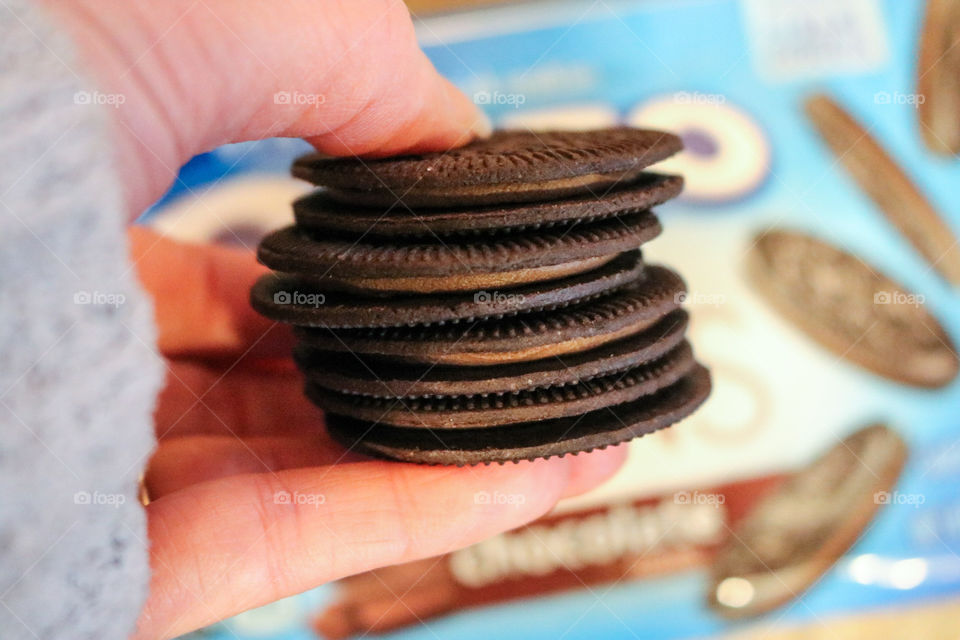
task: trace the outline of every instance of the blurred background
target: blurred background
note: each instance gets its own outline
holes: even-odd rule
[[[196,633],[195,637],[286,640],[383,634],[392,638],[788,638],[957,638],[960,628],[960,402],[952,337],[960,336],[954,235],[960,228],[960,146],[960,3],[948,0],[607,0],[512,2],[409,0],[422,46],[439,70],[482,106],[499,128],[587,129],[628,123],[681,133],[688,150],[658,169],[685,174],[685,196],[660,208],[665,230],[645,257],[675,265],[688,281],[694,346],[713,373],[716,388],[704,409],[678,426],[633,442],[629,462],[619,475],[596,492],[564,503],[542,522],[450,556],[361,576],[272,604]],[[309,187],[289,177],[288,166],[308,145],[293,139],[225,146],[190,161],[174,188],[142,220],[176,238],[253,247],[264,232],[292,221],[290,202]],[[746,538],[758,552],[738,563],[736,545]],[[759,260],[762,278],[750,276]]]

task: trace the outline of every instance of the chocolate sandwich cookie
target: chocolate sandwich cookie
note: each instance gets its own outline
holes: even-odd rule
[[[925,19],[920,41],[917,69],[917,95],[917,108],[922,138],[929,149],[942,155],[960,154],[960,4],[954,0],[928,0]]]
[[[495,365],[544,359],[587,350],[646,330],[680,305],[686,289],[680,277],[664,267],[652,266],[647,268],[643,278],[635,280],[621,290],[566,307],[451,325],[370,328],[366,329],[323,329],[297,328],[297,336],[303,343],[328,350],[389,356],[408,362],[470,366]]]
[[[553,385],[507,394],[449,395],[414,398],[380,398],[339,393],[308,380],[305,392],[315,403],[333,413],[398,427],[462,429],[500,426],[515,423],[577,415],[651,395],[672,384],[692,370],[696,364],[688,344],[684,343],[660,358],[627,370],[566,385]]]
[[[303,342],[295,350],[295,359],[309,381],[345,393],[378,397],[415,397],[514,393],[532,388],[573,384],[625,370],[660,357],[681,343],[687,326],[687,313],[677,309],[643,332],[584,351],[507,365],[467,366],[424,364],[373,354],[337,352],[314,348]]]
[[[953,284],[960,284],[960,246],[955,235],[940,214],[903,170],[872,135],[833,99],[825,95],[815,95],[806,101],[806,112],[822,138],[864,192],[868,195],[887,218],[937,271]],[[953,112],[954,117],[960,117],[957,112]]]
[[[890,379],[915,386],[933,388],[945,386],[956,378],[960,365],[955,347],[941,324],[925,310],[922,297],[912,293],[858,258],[811,236],[792,231],[770,231],[758,235],[749,254],[749,272],[759,291],[771,305],[817,341],[841,357]]]
[[[321,236],[296,227],[290,227],[274,232],[262,240],[257,253],[260,261],[274,270],[296,274],[321,286],[365,292],[427,293],[494,289],[565,277],[594,269],[613,260],[620,253],[635,249],[658,235],[661,228],[656,216],[646,211],[594,222],[534,231],[491,234],[487,237],[470,239],[434,238],[399,244],[389,239]]]
[[[296,224],[264,238],[257,256],[275,272],[261,277],[251,292],[251,304],[267,318],[295,325],[295,362],[305,375],[305,394],[326,413],[329,433],[349,447],[378,457],[430,464],[474,464],[554,456],[608,446],[674,423],[695,409],[709,394],[710,379],[684,338],[688,316],[679,308],[687,288],[670,268],[644,265],[639,246],[661,233],[660,223],[650,208],[678,194],[680,178],[644,173],[643,168],[679,149],[679,140],[669,134],[623,128],[584,133],[500,133],[452,152],[378,160],[303,158],[293,172],[327,187],[296,202]]]
[[[764,498],[737,526],[714,560],[708,604],[725,617],[738,618],[759,615],[792,600],[818,581],[857,539],[869,524],[878,508],[888,500],[907,458],[907,448],[902,439],[885,425],[872,425],[849,436],[807,467],[797,472],[772,494]]]
[[[432,429],[397,427],[332,414],[327,416],[327,428],[332,437],[349,449],[376,457],[415,463],[458,466],[538,459],[606,448],[672,425],[692,413],[709,395],[711,384],[708,371],[697,364],[695,370],[672,385],[653,394],[624,404],[603,408],[577,416],[511,424],[506,426],[469,429]]]
[[[330,197],[349,204],[392,207],[400,202],[407,207],[447,207],[542,201],[586,193],[601,197],[611,187],[638,179],[645,168],[682,150],[682,143],[678,137],[664,132],[621,127],[597,131],[563,132],[498,131],[488,138],[451,151],[376,160],[330,159],[313,153],[296,161],[292,170],[295,176],[325,187]]]
[[[332,198],[323,189],[304,196],[294,202],[294,215],[298,228],[323,232],[333,231],[363,235],[402,237],[438,236],[477,234],[493,230],[514,229],[534,229],[642,212],[676,197],[683,188],[683,179],[678,176],[644,173],[639,179],[615,188],[601,198],[591,194],[567,199],[506,205],[494,205],[482,207],[410,210],[400,205],[387,208],[363,208],[344,204]]]
[[[549,282],[535,283],[502,291],[480,291],[423,295],[365,296],[327,289],[291,274],[266,274],[257,281],[251,292],[251,303],[257,311],[269,318],[303,327],[346,328],[374,328],[416,326],[464,321],[469,322],[482,318],[510,316],[525,311],[559,308],[609,292],[646,278],[639,250],[625,253],[594,270]],[[345,331],[337,334],[346,337],[351,334]]]

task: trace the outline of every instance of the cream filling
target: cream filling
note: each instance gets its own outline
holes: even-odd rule
[[[507,287],[570,276],[597,268],[613,260],[618,254],[610,254],[561,264],[493,273],[471,273],[443,276],[419,276],[388,278],[368,278],[360,277],[336,278],[337,281],[354,288],[387,292],[433,293],[479,290],[501,287]]]
[[[431,359],[434,363],[468,366],[477,366],[528,361],[585,351],[622,338],[633,335],[650,327],[657,320],[641,319],[618,330],[608,333],[586,337],[582,337],[510,351],[474,353],[465,352],[455,353],[442,353]]]

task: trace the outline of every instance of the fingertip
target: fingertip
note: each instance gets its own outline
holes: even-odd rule
[[[483,111],[477,110],[477,117],[471,125],[470,129],[476,139],[484,139],[489,138],[493,131],[493,124],[489,117]]]
[[[463,146],[478,138],[488,137],[492,131],[492,124],[489,118],[473,101],[451,82],[437,73],[432,64],[421,51],[416,54],[415,71],[401,72],[389,83],[373,92],[379,97],[340,127],[306,138],[319,152],[334,156],[355,156],[373,158],[410,153],[442,152]]]
[[[477,138],[483,139],[489,137],[493,130],[492,122],[488,115],[469,97],[450,81],[439,75],[435,75],[438,85],[437,90],[444,93],[449,104],[450,121],[455,124],[455,128],[463,129],[467,134],[470,140]]]
[[[591,452],[579,454],[570,458],[571,462],[570,478],[562,497],[570,497],[582,494],[598,487],[617,474],[627,459],[629,447],[626,443],[601,450],[595,450]]]

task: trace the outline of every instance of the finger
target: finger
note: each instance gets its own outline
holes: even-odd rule
[[[198,245],[176,242],[143,227],[132,227],[129,232],[132,258],[141,282],[153,298],[160,351],[171,357],[195,356],[206,357],[222,357],[246,355],[252,357],[288,357],[294,341],[289,327],[270,321],[256,313],[249,305],[249,291],[254,281],[267,270],[257,263],[252,252],[238,249],[211,245]]]
[[[596,450],[587,454],[577,454],[574,459],[577,463],[572,466],[568,485],[563,497],[570,497],[582,494],[604,483],[620,469],[627,458],[629,447],[625,444],[600,450]]]
[[[150,462],[145,479],[148,494],[153,500],[198,483],[234,475],[361,461],[365,457],[348,451],[330,439],[321,427],[316,433],[304,436],[238,438],[221,436],[189,436],[169,439],[162,442]],[[568,484],[562,497],[579,495],[601,484],[620,468],[626,457],[626,447],[620,446],[577,456],[572,465]]]
[[[46,2],[70,30],[104,91],[125,96],[114,111],[121,162],[132,210],[139,211],[162,193],[175,177],[176,169],[193,154],[229,142],[277,136],[307,137],[322,151],[337,154],[393,153],[405,150],[441,150],[467,142],[473,134],[490,130],[476,106],[437,73],[418,47],[410,16],[402,0],[351,0],[260,2],[170,0],[160,3],[130,3],[123,0],[81,0],[65,3]]]
[[[314,434],[323,424],[322,413],[302,393],[302,376],[288,359],[284,368],[279,365],[266,373],[263,368],[246,366],[242,362],[228,369],[195,362],[174,360],[168,362],[167,383],[159,395],[155,412],[156,435],[159,439],[200,434],[240,437],[264,435]]]
[[[330,439],[323,428],[318,425],[316,433],[308,436],[267,436],[243,438],[211,435],[187,436],[163,440],[150,461],[145,478],[145,484],[152,501],[198,483],[230,476],[361,461],[364,457],[348,451]]]
[[[238,612],[344,576],[378,567],[446,553],[521,525],[546,513],[563,494],[578,458],[570,457],[503,466],[453,468],[370,462],[230,477],[200,484],[158,499],[147,507],[153,570],[150,596],[142,617],[138,638],[171,637]],[[512,497],[509,501],[480,500],[476,496],[495,492]]]

